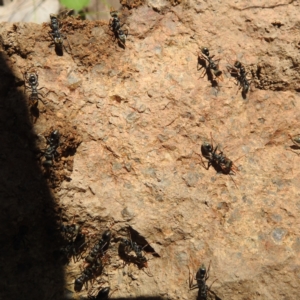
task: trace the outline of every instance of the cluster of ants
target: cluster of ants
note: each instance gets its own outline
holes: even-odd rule
[[[93,282],[97,277],[101,275],[106,264],[108,264],[110,258],[107,252],[110,246],[112,239],[116,242],[119,242],[118,252],[121,259],[126,263],[134,263],[140,268],[148,268],[147,259],[143,253],[143,247],[129,239],[118,237],[113,237],[111,229],[106,230],[102,233],[101,237],[94,240],[93,245],[87,254],[88,247],[90,243],[86,238],[89,232],[80,225],[74,224],[74,219],[71,225],[66,225],[61,222],[60,230],[65,240],[65,245],[53,254],[58,258],[65,263],[69,263],[72,258],[74,262],[78,262],[80,259],[84,260],[84,266],[80,275],[74,281],[74,292],[80,292],[84,285],[87,291],[88,289],[88,282]],[[106,287],[100,289],[96,296],[91,296],[94,292],[92,288],[88,294],[88,299],[93,300],[97,300],[108,299],[110,291],[110,287]],[[134,255],[129,254],[133,251]]]
[[[209,48],[203,47],[198,55],[198,60],[197,69],[200,70],[204,67],[204,72],[200,77],[208,76],[208,80],[211,81],[213,86],[218,86],[218,80],[223,80],[222,72],[219,67],[219,63],[220,59],[213,59],[215,55],[210,55]],[[235,78],[238,86],[238,91],[242,88],[242,96],[245,100],[250,87],[251,81],[247,79],[247,73],[244,67],[240,61],[236,61],[233,66],[229,65],[227,69],[231,76]]]
[[[33,115],[38,115],[38,103],[39,99],[45,106],[46,104],[40,96],[44,96],[39,90],[43,89],[44,87],[38,89],[39,84],[38,79],[38,75],[36,72],[28,74],[27,71],[24,75],[25,89],[29,89],[31,92],[29,99],[31,103],[30,108],[31,106],[31,111]],[[125,48],[125,44],[128,33],[128,29],[121,29],[122,26],[124,26],[124,23],[121,25],[119,17],[119,12],[111,8],[110,16],[112,17],[109,22],[109,27],[121,47]],[[63,38],[67,37],[60,32],[60,24],[58,18],[58,16],[54,14],[50,14],[50,26],[51,30],[49,34],[53,40],[55,46],[55,50],[58,55],[62,55],[63,51]]]
[[[126,39],[128,35],[128,30],[126,29],[122,30],[121,28],[124,24],[121,25],[119,17],[119,12],[111,8],[110,14],[112,18],[109,22],[109,27],[113,34],[114,34],[115,40],[117,40],[121,47],[125,48],[125,45]],[[54,14],[50,14],[50,26],[52,31],[49,34],[53,40],[55,47],[56,52],[60,55],[62,55],[63,51],[63,38],[67,37],[61,33],[60,30],[60,25],[58,20],[58,16]]]

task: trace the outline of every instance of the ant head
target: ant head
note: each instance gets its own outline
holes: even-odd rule
[[[36,82],[37,80],[36,74],[32,73],[33,74],[30,74],[29,78],[29,82],[32,83]]]
[[[102,235],[102,239],[106,241],[110,240],[111,238],[111,231],[110,230],[106,230]]]
[[[206,268],[204,264],[202,264],[198,271],[198,274],[200,278],[203,278],[205,276],[206,272]]]
[[[212,152],[213,150],[213,149],[212,145],[207,142],[204,142],[201,146],[201,150],[202,154],[208,154]]]
[[[111,17],[116,18],[118,18],[119,12],[117,11],[112,7],[110,9],[110,13]]]
[[[57,20],[57,15],[53,14],[50,14],[50,19],[52,23],[53,20]]]
[[[51,133],[50,138],[54,140],[57,139],[55,140],[59,139],[60,135],[58,130],[55,130]]]
[[[239,69],[239,68],[243,67],[242,66],[241,62],[237,61],[235,61],[234,66],[234,67]]]
[[[111,17],[114,18],[118,18],[118,12],[114,11],[113,11],[111,12],[110,13]]]
[[[203,47],[201,50],[204,55],[209,56],[209,49],[207,47]]]

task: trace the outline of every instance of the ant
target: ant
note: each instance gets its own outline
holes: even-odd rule
[[[64,225],[61,221],[60,229],[67,243],[64,247],[61,247],[59,251],[55,251],[55,256],[59,256],[63,255],[66,259],[68,262],[70,258],[73,257],[74,262],[78,261],[80,252],[82,252],[85,245],[87,244],[85,238],[85,234],[89,232],[86,229],[82,231],[82,226],[74,224],[74,221],[75,217],[74,215],[73,223],[70,225]]]
[[[241,88],[242,90],[242,95],[243,99],[246,99],[246,96],[250,88],[251,81],[252,80],[248,81],[247,76],[248,73],[246,72],[245,68],[240,61],[235,61],[234,66],[227,66],[227,69],[231,76],[235,78],[236,80],[236,84],[239,85],[238,92]]]
[[[143,267],[148,267],[147,260],[145,256],[143,256],[142,249],[144,249],[135,242],[132,242],[132,240],[128,240],[124,238],[121,240],[121,244],[123,244],[124,249],[126,254],[127,254],[131,251],[134,251],[136,255],[136,260],[137,264]]]
[[[298,155],[300,155],[300,154],[292,150],[293,149],[295,150],[300,150],[300,135],[298,134],[293,136],[289,134],[288,134],[294,145],[291,146],[292,149],[288,149],[289,150],[297,154]]]
[[[101,239],[96,243],[90,252],[88,256],[85,257],[85,261],[88,263],[93,264],[97,261],[97,257],[100,255],[103,256],[104,254],[104,250],[107,250],[108,247],[111,239],[111,232],[110,230],[106,230],[102,235]]]
[[[217,83],[216,79],[220,79],[222,82],[223,78],[222,76],[222,72],[219,68],[219,63],[220,59],[214,60],[213,61],[214,55],[210,56],[209,49],[205,47],[204,47],[200,49],[202,53],[198,53],[198,60],[197,69],[198,71],[204,68],[204,70],[203,75],[199,76],[202,78],[207,74],[209,79],[213,84],[217,85]],[[204,60],[204,63],[201,63],[201,60]],[[208,64],[207,66],[206,62],[207,60]],[[201,66],[199,69],[199,65]]]
[[[90,300],[107,300],[109,296],[110,288],[108,287],[104,288],[102,288],[97,295],[98,296],[93,296],[89,295],[88,298]]]
[[[223,153],[223,151],[219,151],[219,153],[217,153],[218,147],[218,145],[214,148],[212,141],[213,141],[212,134],[211,135],[211,144],[207,143],[209,142],[204,142],[201,146],[201,150],[202,156],[208,160],[207,168],[205,165],[203,161],[201,156],[200,155],[202,165],[207,171],[211,165],[212,166],[213,166],[217,172],[220,172],[226,175],[235,175],[238,170],[238,169],[230,159],[226,157]],[[234,181],[232,177],[230,178]]]
[[[112,18],[109,22],[109,27],[114,34],[115,36],[115,40],[117,39],[120,45],[124,48],[125,48],[125,44],[128,34],[128,30],[126,29],[122,30],[121,28],[124,24],[121,25],[120,22],[118,14],[118,12],[112,9],[111,10],[110,14]]]
[[[63,55],[63,46],[64,48],[63,42],[63,38],[65,38],[65,36],[59,31],[60,27],[59,21],[58,20],[58,16],[54,14],[50,14],[50,26],[52,30],[49,34],[53,40],[55,45],[55,50],[58,56],[59,55]],[[71,48],[68,39],[67,40],[70,48]]]
[[[213,292],[210,290],[212,285],[217,279],[214,281],[213,282],[209,288],[206,284],[206,282],[209,278],[210,262],[207,271],[204,264],[202,264],[196,274],[196,276],[195,278],[197,282],[196,284],[193,284],[193,279],[194,281],[193,274],[192,277],[189,269],[189,289],[192,290],[196,288],[198,288],[199,289],[198,294],[198,299],[201,300],[207,300],[207,299],[208,292]]]
[[[61,220],[60,230],[67,239],[69,241],[74,241],[74,239],[76,239],[78,235],[82,235],[81,229],[83,228],[79,225],[74,224],[75,217],[74,215],[73,222],[71,225],[64,225]]]
[[[39,86],[38,78],[38,74],[37,72],[31,73],[30,72],[28,77],[28,73],[27,70],[24,74],[25,90],[28,89],[32,90],[31,91],[31,95],[30,93],[29,99],[32,103],[32,106],[37,106],[39,99],[45,106],[45,102],[38,96],[40,95],[45,96],[41,93],[37,91],[40,90],[44,88],[44,87],[38,89],[37,87]]]
[[[116,289],[109,295],[110,291],[110,287],[105,287],[107,288],[102,288],[98,293],[96,296],[92,296],[90,293],[88,296],[88,300],[105,300],[109,299],[109,296],[110,296],[118,289]]]
[[[97,259],[93,264],[86,267],[78,278],[75,279],[74,285],[74,289],[76,292],[80,292],[84,284],[88,289],[88,281],[91,280],[101,273],[103,269],[103,264],[101,260],[102,259]]]
[[[126,262],[131,262],[135,263],[138,267],[140,269],[144,268],[148,268],[148,262],[147,258],[143,255],[143,250],[147,245],[143,247],[134,242],[130,239],[121,238],[121,242],[120,242],[118,251],[121,258],[122,259]],[[149,277],[150,277],[154,276],[149,272],[145,272]],[[136,256],[129,255],[129,254],[132,250],[134,252]],[[129,234],[130,236],[130,231]]]
[[[65,263],[69,262],[69,261],[72,256],[75,264],[79,259],[80,258],[79,256],[80,252],[82,252],[85,245],[87,244],[85,240],[85,235],[80,233],[80,234],[77,235],[73,241],[69,241],[67,245],[63,247],[61,247],[57,254],[59,255],[61,254],[66,259]]]
[[[59,154],[57,151],[57,149],[60,145],[60,134],[58,130],[53,130],[55,131],[52,131],[49,137],[46,137],[47,143],[49,145],[48,148],[45,149],[43,155],[45,158],[43,164],[45,167],[49,167],[53,165],[53,161],[57,156],[58,158]],[[74,225],[69,225],[72,226]]]

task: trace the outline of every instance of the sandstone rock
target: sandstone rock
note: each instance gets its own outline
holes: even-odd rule
[[[195,273],[202,263],[210,267],[208,286],[216,279],[211,289],[218,298],[210,294],[209,299],[299,299],[300,252],[299,223],[300,215],[298,153],[288,135],[299,134],[300,107],[299,84],[299,3],[293,0],[285,3],[256,1],[205,1],[149,2],[129,11],[125,9],[121,18],[130,34],[124,50],[113,39],[106,21],[84,21],[68,18],[62,22],[62,31],[68,38],[71,48],[66,41],[63,56],[57,56],[51,44],[48,25],[3,23],[0,29],[2,68],[0,72],[1,139],[1,224],[3,231],[0,236],[1,267],[6,278],[2,280],[2,299],[19,299],[20,295],[32,299],[77,299],[88,294],[86,288],[77,294],[73,290],[74,278],[79,277],[81,261],[64,266],[53,259],[52,251],[60,244],[59,222],[61,213],[66,221],[83,224],[92,238],[110,227],[115,237],[108,252],[110,260],[102,277],[111,288],[118,287],[111,298],[154,297],[161,299],[197,299],[197,290],[188,291],[189,267]],[[202,166],[201,143],[212,140],[236,166],[235,176],[218,173],[212,166],[207,170]],[[23,72],[33,68],[39,73],[39,87],[45,87],[46,104],[38,103],[39,115],[34,124],[23,91]],[[50,130],[60,129],[64,141],[58,150],[64,157],[55,164],[49,178],[36,156]],[[119,238],[129,238],[128,227],[133,233],[132,239],[144,246],[149,268],[140,268],[134,263],[124,266],[118,254]],[[224,79],[216,87],[197,69],[197,54],[204,45],[219,60]],[[240,59],[252,81],[249,93],[245,99],[226,68]],[[29,227],[29,249],[13,255],[8,241],[23,223]],[[138,2],[128,1],[127,8]],[[101,285],[95,282],[93,288]]]

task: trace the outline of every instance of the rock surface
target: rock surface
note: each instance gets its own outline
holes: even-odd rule
[[[54,248],[59,246],[58,229],[60,214],[67,220],[82,223],[91,235],[101,233],[110,226],[115,237],[128,237],[127,227],[153,249],[145,251],[149,268],[140,269],[134,264],[124,265],[117,252],[118,243],[113,241],[108,253],[110,260],[101,279],[113,288],[119,286],[111,298],[133,299],[143,296],[150,299],[197,299],[197,290],[188,291],[189,268],[195,272],[202,263],[210,267],[208,286],[215,280],[208,299],[298,299],[300,295],[300,217],[298,153],[288,135],[299,134],[300,108],[300,30],[298,1],[249,1],[245,2],[221,1],[184,1],[170,2],[152,0],[134,9],[122,11],[121,20],[129,32],[125,50],[113,38],[106,21],[85,21],[69,18],[62,21],[62,31],[67,37],[63,55],[59,57],[50,45],[49,24],[2,24],[0,31],[2,64],[1,79],[1,149],[2,206],[1,267],[7,275],[1,282],[1,294],[8,299],[17,299],[20,292],[27,299],[74,299],[87,294],[85,287],[79,294],[73,291],[74,278],[79,276],[82,261],[63,267],[50,256]],[[54,164],[55,181],[45,175],[40,159],[36,160],[36,149],[46,147],[44,138],[53,128],[64,132],[63,142],[73,141],[73,152]],[[236,176],[217,173],[212,166],[208,171],[201,164],[201,144],[212,139],[237,166]],[[36,70],[47,104],[39,102],[37,119],[32,116],[23,95],[23,72]],[[197,69],[197,54],[202,46],[208,47],[211,54],[220,59],[223,80],[215,88]],[[225,69],[236,60],[241,61],[252,79],[251,89],[244,100],[234,80]],[[22,223],[29,228],[28,241],[21,250],[13,252],[7,240],[16,235]]]

